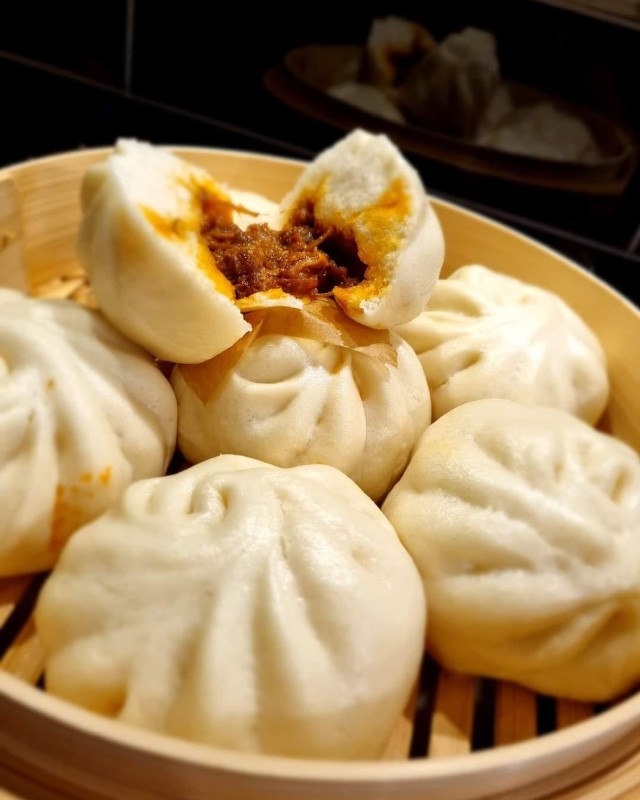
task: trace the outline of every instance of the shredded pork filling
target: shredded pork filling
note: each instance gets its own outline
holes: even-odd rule
[[[230,205],[219,202],[205,208],[205,222],[202,233],[219,269],[235,288],[236,299],[240,299],[261,291],[277,288],[296,296],[316,296],[330,294],[335,286],[346,287],[357,285],[364,277],[365,265],[358,259],[354,243],[349,242],[332,228],[319,229],[310,206],[300,209],[285,230],[276,231],[263,224],[251,224],[244,231],[230,221]]]

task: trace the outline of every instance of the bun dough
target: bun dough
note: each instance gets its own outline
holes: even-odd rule
[[[398,327],[397,331],[415,350],[423,367],[431,392],[434,420],[463,403],[486,397],[498,397],[536,405],[548,405],[563,409],[593,424],[599,419],[608,401],[609,387],[604,350],[593,333],[575,312],[557,295],[478,265],[461,267],[437,284],[424,312],[408,324]]]
[[[67,538],[79,527],[107,510],[132,480],[163,474],[176,443],[176,401],[170,386],[149,355],[114,331],[98,314],[67,300],[33,300],[20,293],[0,288],[0,576],[44,570],[52,566]]]
[[[373,758],[380,754],[416,680],[424,646],[425,602],[418,572],[381,511],[344,474],[327,466],[305,466],[284,470],[242,457],[223,455],[171,476],[140,482],[129,488],[118,506],[74,537],[45,585],[36,610],[36,625],[47,654],[46,685],[49,692],[87,708],[145,728],[204,743],[244,751],[319,758]]]
[[[231,349],[208,363],[175,367],[171,378],[179,406],[178,440],[181,451],[190,462],[198,462],[221,453],[238,453],[284,467],[308,463],[330,464],[348,474],[374,501],[382,498],[404,470],[414,444],[430,420],[430,394],[417,358],[407,343],[393,333],[372,331],[349,320],[329,301],[319,301],[301,310],[280,308],[247,314],[252,331]]]
[[[444,242],[441,227],[417,172],[385,135],[376,135],[357,129],[323,152],[307,167],[281,205],[283,223],[292,218],[299,207],[311,206],[316,220],[323,229],[331,228],[354,249],[366,268],[363,281],[352,287],[336,287],[333,291],[334,300],[348,316],[364,325],[380,329],[387,329],[408,321],[422,311],[439,274],[444,258]]]
[[[640,459],[628,446],[558,409],[525,406],[508,400],[488,399],[467,403],[446,414],[426,431],[407,470],[382,507],[422,574],[429,610],[428,646],[447,669],[518,682],[538,692],[585,701],[604,701],[617,697],[640,681]]]
[[[200,230],[203,223],[203,199],[219,198],[259,212],[257,217],[235,211],[233,221],[241,227],[251,222],[268,222],[277,207],[265,198],[251,193],[230,191],[216,184],[207,172],[147,143],[124,139],[117,142],[114,153],[105,161],[89,169],[84,178],[82,192],[83,212],[78,241],[79,258],[87,272],[101,310],[116,328],[159,358],[187,363],[203,361],[229,347],[249,329],[234,301],[234,287],[217,268]]]

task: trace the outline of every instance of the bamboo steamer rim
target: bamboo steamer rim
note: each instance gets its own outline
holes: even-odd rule
[[[533,739],[442,759],[415,758],[404,761],[355,761],[319,760],[243,753],[188,741],[148,731],[103,717],[50,695],[0,670],[0,704],[17,706],[35,718],[40,716],[61,730],[78,731],[117,750],[126,750],[191,766],[254,778],[309,781],[329,787],[333,784],[399,784],[415,790],[415,785],[424,783],[425,790],[445,786],[453,776],[459,781],[478,779],[490,780],[515,771],[525,772],[528,786],[618,743],[626,734],[634,739],[620,748],[620,759],[640,743],[640,691],[592,718]],[[513,228],[451,202],[431,197],[436,212],[443,210],[475,221],[551,257],[601,299],[625,308],[625,314],[635,318],[640,330],[640,311],[617,291],[562,254]],[[183,157],[230,157],[260,163],[281,164],[301,170],[307,161],[240,150],[167,145],[161,145]],[[29,160],[1,168],[0,176],[35,168],[58,167],[70,161],[104,157],[113,151],[113,146],[63,152]],[[497,792],[513,789],[514,781],[497,782]]]
[[[592,744],[594,752],[600,739],[609,739],[613,727],[620,735],[640,724],[640,692],[596,716],[565,729],[526,741],[450,758],[432,759],[421,758],[404,761],[341,760],[293,758],[268,755],[249,754],[185,740],[141,729],[114,719],[106,718],[39,690],[0,670],[0,691],[28,709],[66,727],[80,729],[86,734],[111,742],[117,746],[146,751],[149,755],[166,756],[196,765],[255,776],[279,778],[300,778],[316,782],[411,781],[424,778],[443,779],[453,774],[460,777],[491,773],[509,764],[526,762],[532,767],[552,754],[556,756]]]

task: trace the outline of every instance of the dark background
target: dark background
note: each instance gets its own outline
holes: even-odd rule
[[[439,39],[470,24],[495,33],[503,77],[527,83],[590,107],[616,121],[640,142],[640,21],[581,13],[538,0],[452,1],[442,4],[370,3],[367,11],[345,11],[344,3],[307,4],[298,6],[215,4],[184,0],[169,6],[148,0],[60,0],[56,3],[28,2],[3,8],[0,28],[0,166],[51,153],[113,143],[118,136],[133,136],[159,144],[177,144],[244,149],[308,159],[340,138],[345,132],[299,113],[273,96],[264,86],[264,72],[281,63],[290,48],[313,43],[345,42],[364,44],[373,19],[391,14],[423,23]],[[408,153],[429,191],[498,219],[564,252],[640,305],[636,274],[640,267],[640,172],[636,172],[623,193],[613,196],[587,195],[535,187],[521,183],[489,178]]]

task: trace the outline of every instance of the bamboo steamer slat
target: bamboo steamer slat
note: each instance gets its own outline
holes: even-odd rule
[[[23,239],[21,225],[21,204],[16,185],[9,174],[0,172],[0,285],[21,289],[26,289],[25,271],[23,261]]]
[[[89,800],[207,800],[212,797],[234,800],[384,798],[444,800],[608,800],[640,796],[640,693],[599,712],[590,705],[539,697],[519,687],[442,672],[427,658],[418,683],[380,762],[319,762],[242,754],[168,738],[105,719],[45,694],[38,686],[44,664],[31,614],[43,576],[0,580],[0,786],[19,798]],[[613,394],[602,426],[640,451],[640,377],[632,345],[640,339],[640,312],[626,300],[561,255],[505,227],[449,203],[433,201],[445,233],[447,254],[443,277],[462,264],[481,263],[556,292],[570,304],[597,333],[607,353]],[[17,165],[0,172],[0,282],[43,296],[71,297],[91,302],[75,253],[75,237],[80,218],[79,187],[84,170],[110,152],[108,148],[57,155]],[[173,148],[178,154],[210,170],[219,181],[280,200],[302,169],[303,162],[251,154],[193,148]]]
[[[439,676],[431,725],[431,732],[428,754],[434,758],[458,755],[469,753],[472,748],[472,732],[476,681],[468,676],[451,675],[441,671]]]

